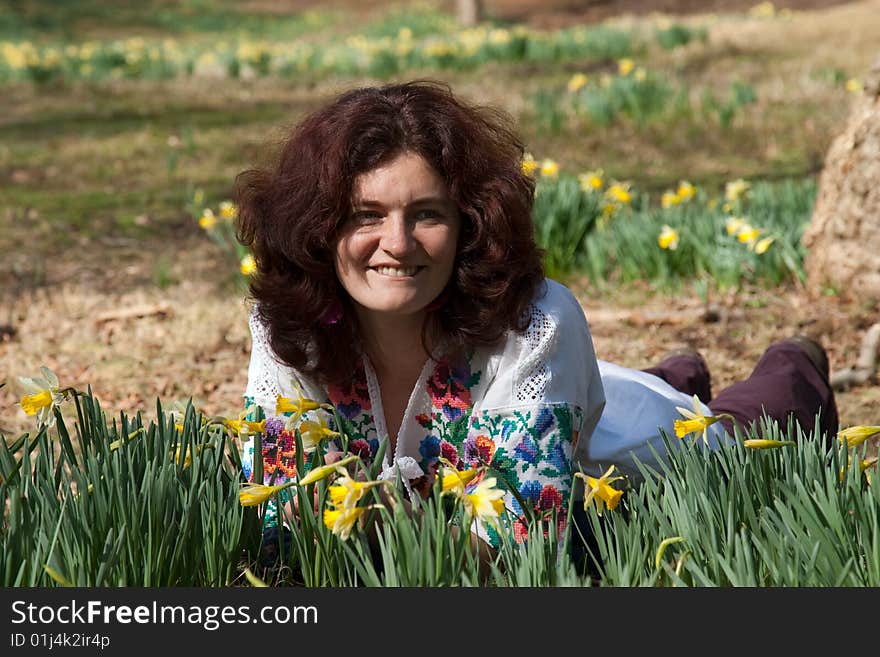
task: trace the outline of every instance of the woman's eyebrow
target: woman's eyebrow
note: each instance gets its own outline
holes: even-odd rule
[[[452,204],[452,200],[447,197],[433,196],[423,197],[413,200],[407,204],[408,206],[425,205],[448,205]],[[384,203],[380,201],[371,199],[356,199],[352,204],[354,208],[367,207],[384,207]]]

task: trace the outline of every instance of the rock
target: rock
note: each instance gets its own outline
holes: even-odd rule
[[[866,298],[880,299],[880,188],[880,58],[870,71],[862,93],[856,98],[845,129],[833,142],[826,157],[819,183],[819,190],[811,223],[803,235],[803,242],[808,250],[805,262],[808,290],[815,295],[830,287],[847,299]]]

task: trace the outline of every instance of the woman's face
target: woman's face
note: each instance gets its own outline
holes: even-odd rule
[[[335,269],[341,284],[362,312],[390,315],[409,315],[420,312],[443,291],[452,274],[461,222],[458,211],[443,180],[421,156],[410,152],[403,152],[384,164],[357,177],[353,188],[352,215],[343,227],[336,246]]]

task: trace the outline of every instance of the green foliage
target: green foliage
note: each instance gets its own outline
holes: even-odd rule
[[[499,519],[499,547],[483,566],[472,548],[471,524],[457,495],[441,494],[439,479],[429,497],[404,500],[398,486],[370,489],[361,504],[370,507],[346,540],[332,533],[319,513],[278,514],[293,531],[289,548],[280,540],[275,564],[258,564],[262,524],[258,507],[241,507],[237,495],[243,479],[238,445],[228,440],[225,427],[203,417],[188,403],[184,415],[167,413],[157,401],[157,421],[146,425],[123,414],[110,425],[91,391],[76,396],[75,440],[57,409],[55,428],[0,442],[0,498],[5,510],[0,536],[0,581],[5,586],[232,586],[246,567],[273,585],[305,586],[880,586],[880,493],[857,465],[866,456],[866,445],[855,448],[764,419],[716,450],[705,448],[699,439],[665,439],[666,451],[655,469],[639,466],[644,482],[628,486],[620,506],[599,516],[594,504],[586,509],[584,524],[572,525],[560,536],[555,518],[534,519],[519,528],[529,536],[526,542],[514,542],[514,520],[506,513]],[[327,480],[292,489],[300,509],[324,509],[329,494]],[[585,529],[593,534],[587,572],[572,561],[567,545]],[[792,445],[770,450],[747,449],[744,438],[793,439]],[[372,467],[361,470],[364,480],[375,480],[381,467],[383,443]]]
[[[12,443],[0,440],[0,503],[6,511],[0,535],[0,580],[3,586],[50,586],[54,583],[43,567],[48,566],[76,586],[226,586],[237,576],[237,563],[256,527],[256,515],[243,512],[237,501],[241,472],[237,445],[230,443],[223,428],[205,424],[189,404],[184,417],[173,419],[158,405],[157,420],[144,427],[140,414],[132,420],[123,414],[109,425],[99,403],[90,393],[76,396],[75,441],[63,416],[56,410],[56,429],[41,429],[34,438],[27,434]]]
[[[597,219],[601,214],[601,197],[597,194],[591,194],[582,192],[577,181],[567,177],[556,181],[539,180],[538,184],[534,212],[536,219],[536,238],[539,244],[544,250],[544,263],[548,277],[559,277],[574,268],[586,247],[586,238],[595,227]]]
[[[55,80],[164,79],[185,76],[229,77],[300,76],[305,73],[391,77],[401,71],[419,69],[445,69],[466,70],[492,62],[556,62],[574,58],[596,61],[624,57],[643,46],[633,46],[634,35],[629,32],[605,27],[581,27],[544,33],[519,26],[509,28],[486,25],[459,31],[448,17],[434,12],[420,13],[407,10],[367,27],[365,32],[340,39],[338,35],[292,40],[279,36],[269,42],[264,32],[231,31],[226,39],[157,39],[140,37],[82,42],[57,40],[36,41],[21,40],[21,36],[0,45],[0,82],[25,81],[44,83]],[[303,31],[316,21],[305,21]]]
[[[533,97],[534,114],[539,126],[558,132],[568,115],[590,126],[605,126],[627,119],[639,130],[650,124],[672,124],[676,122],[699,123],[713,122],[725,129],[729,128],[733,120],[743,107],[755,103],[757,99],[753,86],[738,82],[732,83],[727,99],[718,99],[708,87],[703,91],[699,107],[690,102],[690,91],[685,84],[676,85],[663,75],[640,67],[626,74],[614,75],[604,73],[573,92],[539,89]]]
[[[545,263],[551,275],[561,275],[576,270],[584,271],[596,284],[648,280],[662,287],[673,288],[686,281],[708,277],[720,287],[727,288],[753,282],[771,284],[804,279],[803,261],[806,253],[801,241],[803,230],[809,222],[816,193],[815,181],[810,180],[754,184],[745,200],[732,204],[710,200],[702,191],[689,201],[665,209],[650,205],[646,196],[637,196],[631,205],[621,207],[608,218],[602,211],[610,204],[601,191],[581,192],[572,178],[562,175],[558,181],[546,180],[540,182],[535,207],[536,239],[545,252]],[[743,218],[752,226],[761,230],[760,237],[775,238],[765,253],[759,253],[727,232],[727,221],[732,216]],[[676,249],[662,249],[658,244],[658,237],[665,224],[678,232],[680,240]]]
[[[646,482],[624,497],[628,513],[609,515],[603,524],[591,513],[592,526],[597,533],[604,585],[724,586],[877,586],[880,578],[880,495],[876,486],[870,486],[858,467],[845,467],[849,457],[855,463],[864,456],[864,448],[852,450],[791,426],[783,430],[773,423],[762,421],[749,435],[777,440],[788,436],[797,442],[793,447],[757,451],[744,447],[741,435],[733,444],[712,452],[697,443],[670,450],[669,463],[658,473],[645,472]],[[684,539],[666,548],[658,568],[654,562],[661,542],[673,536]]]
[[[658,43],[666,50],[672,50],[678,47],[686,45],[693,40],[697,39],[704,42],[708,39],[708,34],[705,28],[691,28],[681,24],[674,24],[668,27],[658,29],[655,34]]]
[[[251,251],[236,238],[234,221],[238,210],[231,201],[222,201],[215,212],[213,208],[206,206],[204,202],[205,198],[203,190],[198,189],[193,192],[187,205],[187,209],[194,221],[198,221],[202,229],[219,248],[221,253],[229,268],[231,282],[238,292],[245,293],[248,289],[250,272],[254,264]]]
[[[738,110],[743,107],[756,102],[757,96],[752,86],[735,80],[731,85],[727,99],[718,99],[708,87],[702,93],[701,110],[704,115],[716,120],[721,128],[725,129],[729,128]]]

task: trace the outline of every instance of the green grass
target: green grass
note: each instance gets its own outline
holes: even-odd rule
[[[1,0],[0,5],[0,39],[44,39],[48,38],[73,41],[103,36],[110,32],[120,34],[167,33],[177,35],[212,35],[234,33],[261,35],[272,38],[290,38],[333,23],[340,17],[333,12],[318,10],[290,14],[269,12],[258,13],[242,10],[241,3],[231,0],[196,0],[140,2],[136,0],[118,0],[111,3],[88,0],[73,2],[65,0]]]
[[[639,465],[643,481],[624,481],[622,504],[600,516],[594,504],[585,510],[583,523],[558,537],[553,520],[545,527],[533,518],[525,545],[513,542],[509,515],[500,518],[500,548],[483,575],[469,544],[468,532],[451,529],[470,526],[455,496],[438,497],[439,487],[409,515],[399,498],[369,512],[380,521],[372,547],[366,529],[355,527],[347,541],[333,534],[318,515],[306,512],[287,519],[293,532],[290,548],[282,551],[279,564],[268,570],[258,563],[264,506],[242,507],[237,496],[244,480],[237,444],[217,418],[205,418],[190,405],[170,413],[158,401],[155,421],[121,414],[110,421],[91,392],[76,395],[75,406],[55,411],[55,427],[12,439],[0,435],[0,505],[5,511],[0,529],[0,582],[4,586],[233,586],[247,566],[273,585],[314,586],[671,586],[880,586],[880,487],[869,485],[857,464],[866,456],[866,445],[827,444],[815,433],[762,421],[729,444],[711,452],[697,438],[667,439],[666,449],[654,468]],[[578,539],[580,528],[588,528],[596,538],[586,554],[598,576],[595,581],[570,559],[566,541]],[[292,489],[301,509],[326,505],[327,480]],[[768,450],[747,449],[744,438],[795,441],[790,445]],[[373,465],[362,474],[373,480],[381,464],[383,446]],[[380,502],[372,488],[364,503]],[[262,479],[262,468],[255,462],[255,477]],[[191,454],[190,463],[175,454]]]

